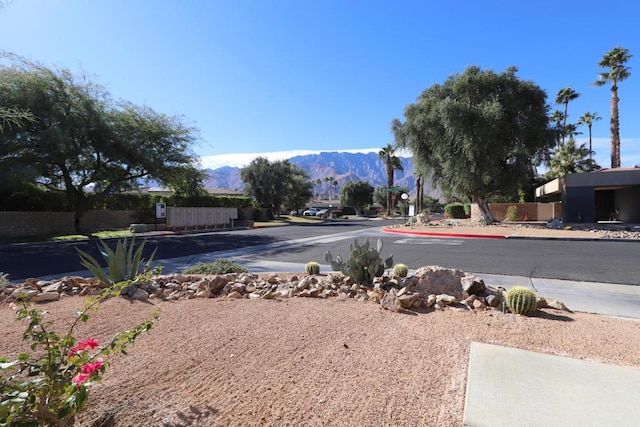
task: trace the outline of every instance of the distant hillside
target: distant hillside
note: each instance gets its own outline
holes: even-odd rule
[[[367,181],[374,187],[386,185],[386,170],[384,164],[378,157],[377,153],[365,153],[321,152],[323,153],[292,157],[290,162],[306,170],[313,182],[319,179],[323,182],[313,189],[327,195],[332,194],[337,195],[340,187],[349,181]],[[214,170],[206,169],[208,177],[205,182],[205,187],[212,187],[242,190],[243,186],[239,168],[225,166]],[[409,188],[411,197],[415,197],[415,178],[413,174],[413,161],[411,157],[401,158],[404,171],[395,171],[395,185]],[[429,196],[439,198],[440,192],[433,189],[431,185],[427,184],[424,194]],[[338,182],[338,186],[334,187],[323,180],[328,177],[332,177]]]

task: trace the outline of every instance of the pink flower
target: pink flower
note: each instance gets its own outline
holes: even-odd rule
[[[88,363],[82,366],[81,369],[82,373],[88,375],[100,369],[103,365],[103,361],[99,359],[92,363]]]
[[[96,339],[90,338],[78,344],[74,347],[72,348],[68,354],[68,357],[72,357],[82,351],[86,350],[87,348],[91,350],[92,350],[98,347],[98,342]]]
[[[72,380],[72,383],[78,385],[78,386],[83,383],[86,382],[89,377],[89,374],[81,373],[77,374]]]

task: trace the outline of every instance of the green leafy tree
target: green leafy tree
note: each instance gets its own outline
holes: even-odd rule
[[[276,217],[286,200],[289,207],[297,209],[303,205],[313,196],[312,192],[313,184],[310,180],[305,170],[291,163],[287,160],[276,161],[272,162],[263,157],[257,157],[248,166],[240,170],[241,179],[244,183],[246,193],[254,198],[261,206],[269,208]]]
[[[35,119],[5,129],[0,135],[0,174],[43,186],[52,191],[63,192],[74,210],[74,227],[81,232],[81,218],[92,203],[120,191],[137,187],[139,179],[155,179],[166,185],[188,181],[191,189],[200,187],[197,159],[188,149],[196,141],[195,130],[184,125],[179,118],[160,114],[147,107],[113,101],[105,88],[91,82],[86,76],[76,76],[67,70],[55,70],[11,56],[8,64],[0,64],[0,78],[4,90],[0,91],[0,107],[29,111]]]
[[[555,102],[559,105],[564,105],[564,112],[562,117],[563,119],[563,123],[561,131],[562,142],[564,142],[565,138],[568,134],[567,129],[568,105],[570,101],[577,99],[581,95],[570,87],[570,86],[561,89],[556,96]]]
[[[521,80],[516,76],[517,68],[511,67],[500,74],[474,66],[468,68],[461,74],[452,75],[442,84],[436,84],[424,91],[415,103],[408,106],[405,111],[406,122],[401,126],[407,146],[412,152],[417,171],[422,172],[442,188],[445,194],[454,194],[462,198],[469,197],[477,204],[485,219],[492,220],[487,203],[487,197],[500,192],[509,193],[520,187],[522,183],[530,179],[534,169],[534,162],[541,158],[554,144],[554,138],[548,122],[548,109],[545,92],[532,82]]]
[[[387,188],[390,189],[394,186],[394,173],[396,170],[403,171],[403,168],[401,160],[395,153],[397,148],[390,144],[382,148],[378,153],[379,158],[383,161],[386,169],[387,181]],[[391,216],[393,203],[392,200],[392,193],[388,192],[386,201],[387,211],[387,216]]]
[[[590,112],[585,112],[580,118],[578,124],[582,125],[586,125],[588,127],[589,135],[589,144],[590,158],[592,158],[593,151],[592,150],[592,130],[593,122],[597,121],[601,119],[597,112],[592,113]]]
[[[364,206],[372,203],[374,188],[369,183],[362,181],[349,181],[340,188],[340,202],[342,206],[347,206],[352,207],[356,210],[356,214],[360,215],[361,211]]]
[[[611,114],[610,124],[611,142],[611,168],[616,168],[620,167],[620,141],[619,118],[619,110],[618,83],[626,79],[631,75],[629,67],[625,65],[632,57],[627,48],[615,47],[604,55],[602,59],[598,64],[601,68],[609,69],[599,73],[598,78],[594,83],[595,86],[603,86],[611,83],[612,98],[610,102]]]
[[[566,142],[561,143],[560,148],[555,152],[550,161],[550,171],[546,174],[547,180],[553,179],[572,173],[590,172],[600,168],[598,164],[592,159],[591,152],[586,146],[586,142],[577,147],[574,137],[570,137]]]

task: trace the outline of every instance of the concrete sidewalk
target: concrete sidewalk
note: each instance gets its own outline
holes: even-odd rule
[[[471,427],[502,427],[525,426],[529,427],[570,426],[640,426],[640,406],[636,403],[640,386],[640,368],[624,367],[564,357],[543,354],[512,348],[473,342],[471,346],[463,425]]]

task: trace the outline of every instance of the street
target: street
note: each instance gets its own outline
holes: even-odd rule
[[[156,261],[161,265],[163,259],[196,255],[205,253],[215,257],[238,257],[257,261],[298,263],[302,272],[307,261],[315,261],[325,265],[324,254],[327,250],[348,258],[350,244],[356,237],[362,242],[367,237],[372,244],[380,237],[383,241],[382,259],[393,253],[395,263],[403,263],[414,269],[428,265],[436,265],[478,273],[636,285],[640,285],[640,265],[637,261],[640,243],[634,242],[510,239],[501,240],[489,239],[441,238],[429,236],[401,235],[383,232],[380,227],[391,223],[386,221],[346,221],[324,224],[276,227],[248,230],[222,231],[203,234],[149,237],[145,249],[146,256],[157,247]],[[82,270],[75,246],[98,257],[97,241],[72,243],[44,243],[0,246],[0,272],[8,273],[11,280],[74,272]]]

